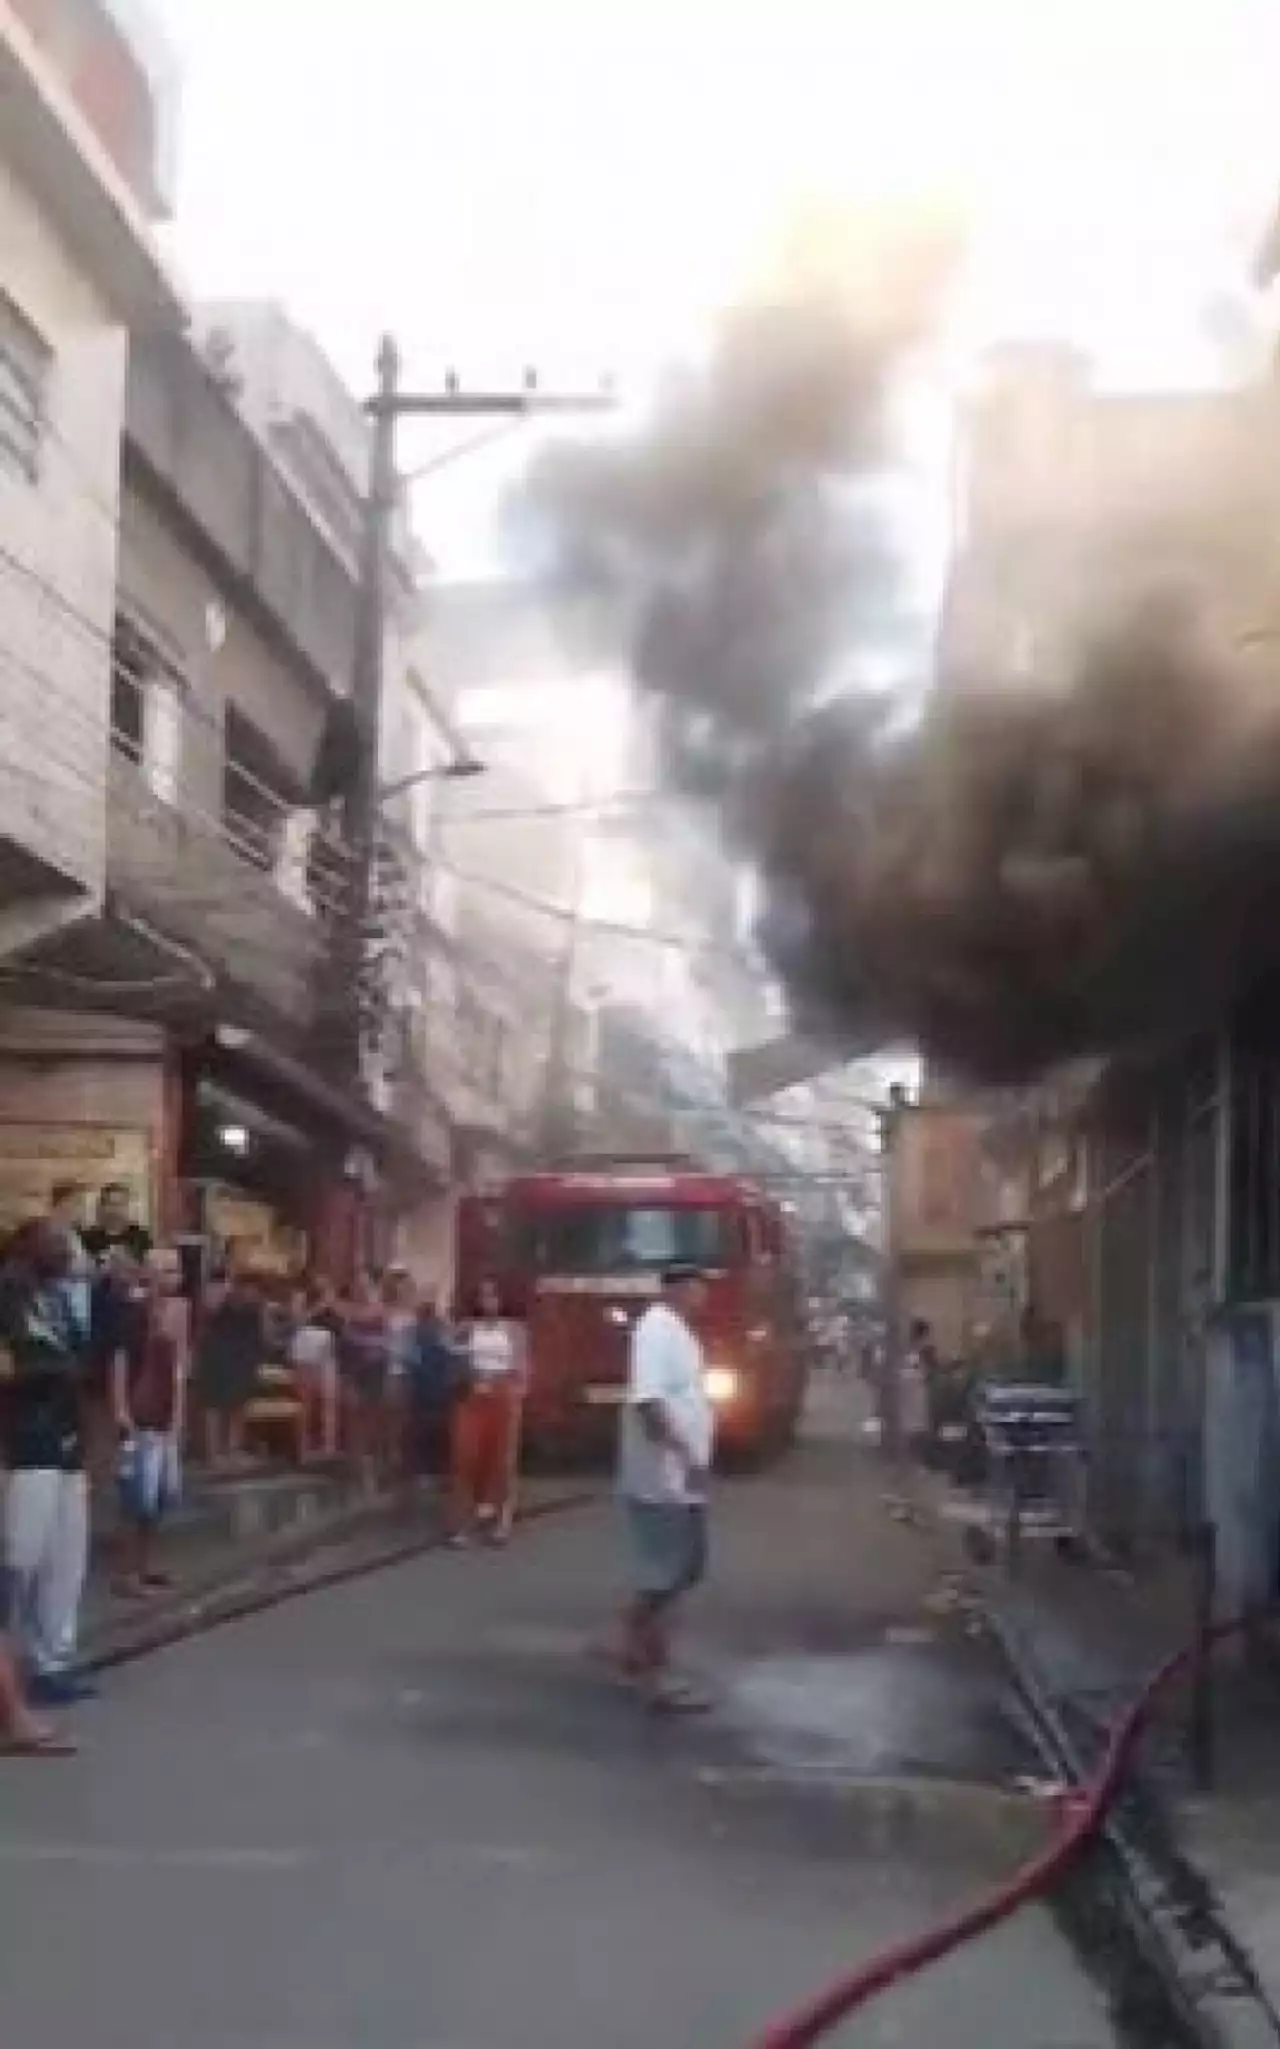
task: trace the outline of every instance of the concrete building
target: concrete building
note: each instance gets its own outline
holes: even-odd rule
[[[315,338],[274,301],[234,301],[199,302],[192,310],[192,332],[208,366],[260,440],[270,448],[275,465],[304,503],[332,546],[355,574],[360,558],[363,502],[368,485],[372,438],[370,424],[357,397],[339,375]],[[426,566],[414,542],[403,507],[393,527],[393,552],[407,579]]]
[[[81,919],[26,953],[3,1035],[4,1102],[53,1120],[55,1103],[74,1101],[84,1124],[62,1128],[57,1147],[78,1144],[87,1164],[107,1143],[128,1153],[140,1206],[171,1225],[254,1239],[263,1257],[296,1258],[299,1249],[341,1271],[361,1249],[385,1256],[400,1223],[438,1200],[454,1172],[449,1112],[403,1031],[404,1007],[395,988],[387,1035],[400,1032],[384,1098],[373,1102],[335,1069],[334,1046],[350,994],[335,974],[333,941],[348,882],[341,851],[308,800],[319,741],[348,686],[357,592],[353,577],[188,339],[170,332],[136,338],[129,362],[112,645],[110,783],[102,915]],[[0,1170],[0,1207],[21,1197],[38,1172],[27,1149],[52,1143],[46,1133],[0,1128],[0,1156],[15,1163],[7,1199]]]
[[[971,673],[1053,681],[1084,604],[1102,611],[1143,584],[1183,582],[1195,591],[1210,623],[1232,641],[1266,632],[1271,622],[1280,494],[1280,391],[1265,383],[1225,391],[1141,394],[1093,388],[1086,366],[1072,351],[1028,346],[994,352],[958,435],[954,476],[953,555],[940,616],[937,667],[942,680]]]
[[[1280,1121],[1280,1007],[1273,968],[1263,966],[1221,1017],[1179,1040],[1095,1062],[998,1105],[978,1104],[982,1153],[1001,1170],[1028,1305],[1051,1327],[1085,1404],[1090,1514],[1103,1535],[1136,1545],[1174,1543],[1207,1521],[1217,1525],[1227,1607],[1247,1592],[1238,1575],[1254,1531],[1274,1528],[1275,1464],[1267,1462],[1260,1495],[1244,1508],[1245,1439],[1280,1441],[1280,1412],[1269,1367],[1262,1412],[1236,1339],[1254,1315],[1269,1329],[1280,1287],[1275,1197]],[[1004,359],[969,420],[961,443],[956,553],[943,613],[939,665],[943,682],[970,672],[1049,677],[1082,592],[1098,601],[1162,574],[1188,578],[1217,627],[1268,669],[1274,664],[1279,401],[1272,385],[1215,394],[1137,396],[1091,391],[1076,362],[1036,353]],[[1235,1477],[1224,1494],[1222,1457],[1235,1462]]]
[[[79,0],[0,0],[0,952],[21,946],[97,907],[104,894],[111,651],[119,506],[119,455],[129,330],[176,329],[182,311],[152,243],[152,224],[167,206],[175,99],[172,70],[138,10]]]

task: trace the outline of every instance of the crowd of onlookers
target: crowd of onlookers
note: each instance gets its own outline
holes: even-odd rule
[[[404,1268],[361,1274],[344,1289],[317,1275],[283,1277],[230,1247],[225,1266],[191,1283],[179,1247],[161,1244],[133,1217],[129,1189],[115,1183],[100,1190],[86,1224],[87,1190],[69,1183],[54,1189],[47,1215],[20,1226],[0,1252],[0,1454],[4,1491],[0,1665],[0,1744],[12,1754],[61,1754],[68,1746],[34,1711],[86,1698],[94,1686],[79,1664],[78,1629],[92,1517],[113,1501],[109,1540],[113,1591],[122,1600],[147,1601],[170,1585],[159,1544],[166,1517],[180,1497],[184,1460],[194,1456],[214,1475],[233,1473],[264,1457],[349,1466],[367,1490],[414,1489],[420,1474],[445,1473],[450,1542],[503,1541],[510,1532],[524,1370],[519,1332],[504,1318],[497,1288],[485,1282],[465,1324],[451,1322]]]

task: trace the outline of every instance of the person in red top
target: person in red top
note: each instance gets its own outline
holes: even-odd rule
[[[144,1596],[163,1589],[172,1582],[155,1564],[155,1541],[165,1513],[179,1497],[189,1341],[185,1301],[181,1297],[181,1268],[177,1253],[162,1247],[150,1253],[120,1327],[120,1342],[113,1361],[112,1384],[113,1412],[120,1439],[119,1476],[122,1512],[125,1528],[119,1592]]]

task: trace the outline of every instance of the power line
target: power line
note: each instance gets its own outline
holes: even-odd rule
[[[615,809],[641,808],[651,805],[678,804],[680,800],[673,791],[656,788],[615,794],[606,798],[539,803],[515,807],[499,807],[488,810],[443,812],[439,823],[446,829],[488,822],[534,820],[563,817],[603,815]]]
[[[254,827],[262,843],[255,845],[228,815],[194,804],[182,775],[182,748],[172,766],[173,796],[165,795],[147,782],[148,765],[125,735],[96,719],[65,692],[59,680],[10,649],[2,659],[60,699],[59,728],[78,728],[98,749],[107,738],[136,764],[140,779],[128,814],[137,819],[168,816],[204,828],[262,878],[263,887],[288,902],[273,872],[269,831]],[[108,655],[108,674],[144,691],[166,690],[177,702],[182,721],[201,724],[216,738],[224,775],[228,768],[245,791],[253,790],[276,825],[296,816],[298,809],[246,765],[226,757],[223,721],[187,679],[177,676],[162,647],[159,666],[143,680],[121,662],[114,631],[74,602],[67,593],[17,555],[0,546],[0,564],[41,594],[57,613]],[[490,890],[557,922],[694,957],[720,956],[743,968],[755,966],[742,950],[608,919],[593,919],[525,891],[434,858],[390,818],[385,821],[386,839],[409,844],[412,865],[425,874],[438,870],[470,886]],[[328,836],[318,818],[308,853],[308,896],[314,910],[340,916],[346,901],[341,880],[327,887],[317,871],[319,855],[328,850],[344,863],[350,850]],[[473,954],[464,962],[461,935],[445,933],[464,987],[479,973],[511,990],[510,963],[500,948],[481,963]],[[43,742],[44,766],[58,768],[97,799],[108,793],[81,760],[73,760],[48,745],[47,730]],[[638,791],[595,802],[525,808],[525,815],[579,815],[603,810],[607,803],[659,801],[662,791]],[[404,918],[409,931],[391,935],[391,944],[411,945],[422,933],[423,907],[416,903]],[[235,942],[242,954],[264,957],[241,933]],[[323,942],[322,932],[315,932],[317,954]],[[441,823],[469,823],[462,816]],[[60,778],[46,778],[55,789]]]
[[[625,1104],[695,1122],[709,1112],[734,1116],[730,1105],[692,1105],[673,1090],[640,1096],[633,1086],[621,1085],[602,1067],[587,1069],[573,1065],[567,1077],[620,1096]],[[76,988],[80,993],[122,997],[160,994],[174,983],[170,976],[130,982],[76,976],[51,969],[48,978]],[[454,1034],[431,1034],[430,1058],[447,1062],[455,1078],[475,1086],[476,1076]],[[464,953],[449,962],[464,988],[475,984],[475,970],[499,978],[510,988],[510,977],[502,974],[504,963],[489,956],[474,957]],[[269,961],[278,966],[280,952],[266,941],[250,939],[242,931],[234,942],[241,963]],[[166,800],[140,784],[131,814],[135,818],[174,809]],[[186,807],[183,819],[202,818],[241,859],[246,857],[224,830],[224,822]],[[59,761],[84,788],[97,796],[99,785],[85,773],[83,762]],[[821,1128],[817,1120],[778,1117],[771,1121],[811,1131]],[[394,1005],[388,1023],[393,1028],[405,1028],[410,1006]],[[738,1119],[748,1142],[754,1125],[765,1120],[758,1116]],[[274,898],[279,895],[268,873],[251,862]],[[323,952],[323,933],[315,931],[315,952],[318,959]],[[822,1170],[796,1167],[796,1172],[803,1180]],[[23,772],[12,762],[0,764],[15,777]],[[830,1126],[847,1142],[852,1135],[846,1127]],[[201,962],[212,977],[213,972],[206,955]],[[15,978],[6,973],[1,977],[13,987]],[[450,1006],[457,1019],[458,1004]]]
[[[503,882],[464,869],[420,847],[397,821],[387,818],[382,821],[383,835],[409,841],[424,868],[435,868],[468,885],[491,891],[557,922],[690,956],[722,958],[750,970],[755,966],[747,950],[607,919],[584,917],[576,911]],[[119,661],[113,634],[83,612],[43,575],[0,544],[0,569],[10,570],[41,591],[73,623],[108,653],[110,674],[138,682]],[[190,686],[180,690],[176,681],[162,674],[147,679],[147,686],[171,690],[185,712],[210,729],[226,747],[223,723]],[[263,798],[281,820],[309,807],[293,805],[253,772],[232,759],[228,762],[237,781]],[[78,704],[65,696],[63,714],[98,739],[104,729]],[[60,689],[49,673],[6,650],[5,658],[45,686]],[[340,839],[328,837],[321,827],[319,840],[343,860],[350,851]],[[223,825],[210,814],[190,811],[184,792],[182,813]]]
[[[278,911],[283,918],[295,911],[314,962],[322,957],[326,942],[323,927],[282,890],[273,869],[262,861],[263,848],[236,831],[233,823],[186,798],[180,802],[157,791],[147,780],[146,769],[118,729],[105,728],[64,692],[60,679],[7,650],[0,650],[0,667],[9,665],[58,699],[57,715],[50,721],[46,704],[38,753],[24,763],[0,762],[0,768],[15,778],[32,775],[64,800],[69,787],[82,792],[96,805],[112,798],[118,807],[123,794],[117,778],[112,788],[109,768],[97,775],[83,756],[77,758],[49,740],[53,733],[65,744],[68,728],[83,732],[97,750],[108,744],[136,770],[137,778],[122,809],[134,823],[168,820],[186,834],[193,825],[234,855],[270,901],[260,908]],[[485,956],[437,925],[434,934],[445,943],[432,948],[428,957],[446,961],[462,987],[501,989],[511,1003],[519,1003],[519,975],[513,976],[509,956]],[[280,965],[279,948],[250,938],[242,925],[232,939],[239,961]],[[409,947],[421,942],[430,914],[412,902],[403,915],[404,932],[388,931],[388,944]],[[343,898],[312,875],[307,893],[314,913],[341,914]],[[276,792],[259,783],[260,792],[283,812],[286,808]],[[159,855],[153,874],[172,879],[173,871]],[[146,892],[148,872],[135,869],[132,880]],[[432,864],[419,854],[423,874],[430,874]],[[390,927],[402,921],[394,910],[387,914]],[[109,994],[106,982],[95,986]]]
[[[572,925],[588,932],[594,931],[690,956],[712,956],[729,960],[741,967],[754,970],[755,964],[746,949],[726,946],[713,940],[703,941],[650,928],[589,916],[549,899],[538,897],[514,885],[461,868],[451,862],[440,862],[441,869],[462,883],[494,893],[561,924]]]

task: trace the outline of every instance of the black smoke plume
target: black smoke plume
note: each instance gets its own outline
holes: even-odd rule
[[[954,1069],[1001,1081],[1027,1076],[1061,1059],[1163,1037],[1209,1018],[1265,952],[1280,953],[1271,905],[1280,880],[1280,722],[1246,686],[1229,650],[1212,647],[1184,594],[1138,589],[1104,609],[1082,587],[1072,643],[1058,646],[1052,675],[959,679],[925,690],[905,731],[898,706],[857,684],[858,655],[893,619],[894,561],[872,485],[892,456],[894,400],[902,367],[929,335],[947,279],[945,251],[911,242],[882,246],[851,292],[791,286],[728,317],[705,367],[674,384],[643,435],[553,448],[527,481],[527,500],[552,536],[559,571],[600,600],[623,639],[636,683],[655,703],[673,778],[715,808],[729,846],[756,863],[766,886],[762,942],[789,989],[795,1025],[850,1051],[908,1035]]]

